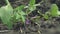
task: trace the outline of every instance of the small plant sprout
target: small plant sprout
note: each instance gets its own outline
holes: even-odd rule
[[[55,17],[60,15],[60,11],[58,10],[58,6],[56,4],[52,4],[51,7],[50,13],[52,17]]]
[[[3,23],[3,24],[7,25],[7,26],[10,30],[12,28],[12,24],[11,20],[10,20],[13,14],[13,9],[10,4],[8,0],[6,0],[7,5],[6,6],[2,6],[0,9],[0,16]]]
[[[24,5],[22,5],[18,7],[15,9],[17,11],[15,15],[17,20],[20,20],[25,23],[25,17],[26,13],[23,11],[24,7]]]
[[[29,14],[36,9],[35,2],[35,0],[30,0],[27,11],[26,10],[26,14]]]
[[[44,18],[47,19],[48,19],[50,14],[51,17],[59,17],[60,15],[60,11],[58,10],[58,6],[56,4],[52,4],[51,7],[51,9],[44,14],[43,15]]]
[[[36,9],[35,5],[34,7],[35,3],[35,0],[30,0],[29,5],[29,10],[32,11]]]

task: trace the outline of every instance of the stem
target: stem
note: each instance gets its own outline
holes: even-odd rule
[[[12,30],[0,30],[0,33],[9,32]]]
[[[40,2],[39,4],[35,4],[34,6],[40,6]],[[30,6],[26,6],[23,8],[28,8]]]
[[[5,3],[10,4],[8,0],[5,1],[7,2]]]
[[[33,5],[36,6],[40,6],[43,1],[40,2],[40,3]],[[28,8],[30,6],[26,6],[23,8]]]

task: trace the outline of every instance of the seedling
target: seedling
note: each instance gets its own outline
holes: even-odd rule
[[[58,10],[58,6],[56,4],[52,4],[51,7],[51,9],[44,14],[44,18],[47,19],[49,19],[49,15],[51,17],[59,17],[60,15],[60,11]]]
[[[60,11],[58,10],[58,6],[56,4],[52,4],[51,8],[50,13],[52,17],[55,17],[60,15]]]
[[[13,9],[10,4],[8,0],[6,0],[7,5],[6,6],[2,6],[0,9],[0,16],[3,23],[4,24],[6,24],[10,30],[12,27],[12,23],[10,19],[11,19],[13,13]]]
[[[17,20],[21,20],[24,24],[25,22],[25,17],[26,13],[24,12],[23,11],[23,10],[25,6],[23,5],[20,6],[15,9],[16,13],[15,14]]]

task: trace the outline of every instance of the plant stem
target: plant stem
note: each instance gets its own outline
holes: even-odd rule
[[[40,6],[43,1],[40,2],[40,3],[33,5],[36,6]],[[30,6],[26,6],[23,8],[28,8]]]
[[[7,2],[5,3],[10,4],[8,0],[5,1]]]
[[[40,6],[40,2],[39,4],[35,4],[34,6]],[[30,6],[26,6],[23,8],[28,8]]]

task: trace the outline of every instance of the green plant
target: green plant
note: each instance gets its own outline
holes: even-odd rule
[[[27,16],[29,14],[36,9],[35,2],[35,0],[30,0],[28,7],[26,11]]]
[[[52,4],[51,8],[50,13],[52,17],[55,17],[60,15],[60,11],[58,10],[58,6],[56,4]]]
[[[25,6],[23,5],[20,6],[16,8],[15,9],[16,12],[15,13],[16,19],[19,20],[21,20],[24,24],[25,22],[25,16],[26,14],[23,10]]]
[[[11,29],[13,24],[16,22],[19,21],[24,24],[25,24],[27,16],[33,11],[37,8],[35,7],[41,4],[35,4],[35,0],[30,0],[27,10],[26,11],[22,10],[25,9],[26,6],[25,5],[21,5],[13,9],[8,0],[6,0],[7,5],[6,6],[2,6],[0,9],[0,17],[3,23],[3,24],[7,25],[8,28]],[[43,18],[48,19],[49,19],[49,16],[50,14],[52,17],[55,17],[60,15],[59,9],[58,11],[58,6],[56,4],[52,4],[50,11],[49,13],[48,11],[44,14],[43,14],[40,12],[38,12],[39,14],[43,16]],[[40,21],[40,16],[36,16],[36,18],[31,18],[31,17],[29,18],[33,21],[38,21],[40,24],[39,19]],[[12,18],[12,22],[11,20]],[[33,19],[35,20],[32,20]],[[14,20],[14,23],[13,22]],[[48,14],[49,14],[49,15],[48,15]]]
[[[12,28],[12,24],[11,20],[10,20],[13,14],[13,9],[8,1],[9,0],[6,0],[7,5],[0,8],[0,16],[4,25],[5,23],[8,27],[10,30]]]
[[[35,10],[36,8],[37,7],[33,5],[35,5],[35,0],[30,0],[29,4],[29,8],[27,8],[31,11]]]
[[[50,14],[51,17],[56,17],[60,16],[60,11],[58,10],[58,6],[56,4],[52,4],[50,10],[48,11],[44,14],[44,18],[47,19],[48,19]],[[49,15],[48,16],[48,14],[49,14]]]
[[[23,21],[21,22],[25,22],[26,18],[25,14],[26,16],[27,15],[32,12],[32,11],[36,9],[36,6],[34,6],[35,4],[35,0],[30,0],[28,7],[26,11],[23,11],[23,10],[25,6],[24,5],[18,6],[20,7],[15,8],[15,11],[17,11],[15,15],[16,15],[16,19],[21,20]],[[25,13],[25,12],[26,12],[27,13]]]
[[[13,24],[13,22],[14,20],[16,22],[17,21],[22,21],[20,22],[25,23],[26,17],[25,15],[29,15],[25,13],[25,10],[24,12],[23,10],[25,6],[23,5],[16,7],[18,8],[13,9],[8,0],[6,0],[7,5],[6,6],[2,6],[0,9],[0,17],[3,23],[3,24],[7,25],[8,28],[11,29]],[[36,9],[36,6],[34,6],[35,4],[35,0],[30,0],[30,2],[28,6],[29,6],[28,9],[29,12],[28,13],[29,13]],[[13,20],[13,21],[12,22],[11,19]],[[26,11],[27,12],[27,9]]]

